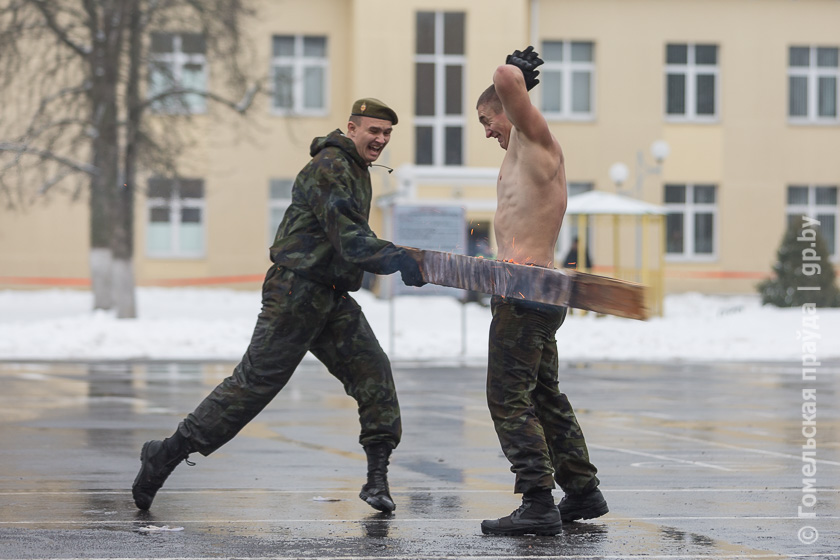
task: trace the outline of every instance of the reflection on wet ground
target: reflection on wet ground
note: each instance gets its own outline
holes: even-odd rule
[[[357,498],[365,473],[365,457],[359,445],[355,404],[319,364],[307,361],[280,394],[238,437],[210,457],[193,456],[196,467],[179,466],[148,512],[137,511],[128,490],[139,466],[138,453],[143,441],[171,434],[177,423],[233,368],[231,364],[175,363],[20,364],[0,363],[0,458],[0,558],[202,558],[207,557],[296,558],[752,558],[840,558],[840,412],[840,365],[823,364],[816,379],[804,381],[796,364],[564,364],[560,382],[576,409],[612,511],[601,519],[567,524],[559,537],[490,538],[480,534],[480,520],[505,515],[518,506],[510,474],[486,411],[483,368],[395,365],[403,414],[404,440],[392,457],[390,481],[397,508],[394,515],[378,514]]]

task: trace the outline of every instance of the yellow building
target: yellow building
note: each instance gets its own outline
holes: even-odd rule
[[[590,190],[621,193],[665,208],[665,287],[670,293],[694,290],[709,293],[751,292],[770,269],[789,216],[806,212],[819,218],[834,259],[838,258],[838,186],[840,182],[840,121],[838,105],[840,1],[830,0],[542,0],[263,0],[249,34],[274,88],[252,108],[259,126],[247,131],[222,109],[195,101],[195,147],[183,163],[184,183],[145,176],[146,191],[137,201],[135,266],[138,285],[200,283],[257,286],[268,263],[268,249],[297,171],[306,163],[311,139],[345,125],[353,99],[369,95],[386,101],[401,116],[390,144],[379,163],[398,169],[394,174],[373,167],[375,197],[379,198],[370,222],[381,237],[390,236],[392,204],[464,207],[464,251],[483,251],[483,237],[491,244],[496,172],[504,152],[486,138],[475,116],[475,102],[508,52],[532,43],[545,59],[540,84],[532,93],[565,151],[570,195]],[[84,285],[88,276],[88,225],[86,204],[58,198],[41,202],[22,214],[0,209],[0,288],[39,285]],[[189,47],[189,35],[159,35],[158,55],[183,68],[183,80],[213,81],[213,62]],[[596,219],[589,224],[588,245],[597,273],[616,275],[612,250],[618,236]],[[565,223],[557,250],[560,261],[575,233],[576,220]]]

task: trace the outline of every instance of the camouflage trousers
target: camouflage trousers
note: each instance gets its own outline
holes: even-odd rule
[[[268,271],[262,290],[262,307],[248,349],[231,375],[220,383],[179,425],[179,432],[187,438],[193,451],[208,455],[230,440],[270,402],[286,384],[308,350],[327,367],[330,373],[343,383],[345,392],[356,400],[361,428],[360,443],[364,446],[381,443],[396,447],[401,439],[401,417],[396,391],[389,360],[379,344],[359,305],[349,294],[305,279],[286,269],[274,266]]]
[[[516,476],[514,493],[525,493],[534,489],[552,489],[555,481],[567,494],[581,494],[598,486],[597,470],[590,460],[583,434],[567,396],[558,389],[558,355],[555,334],[565,320],[566,308],[495,296],[491,301],[492,319],[490,330],[487,393],[489,409],[503,451],[511,464],[511,470]]]

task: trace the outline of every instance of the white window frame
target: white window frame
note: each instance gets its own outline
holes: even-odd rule
[[[435,75],[435,115],[414,116],[414,127],[432,127],[432,166],[458,167],[467,164],[467,121],[465,112],[467,105],[467,58],[465,54],[456,55],[452,54],[444,54],[444,17],[445,11],[432,11],[435,15],[435,54],[421,54],[415,53],[414,64],[429,63],[434,65]],[[456,115],[446,114],[446,66],[461,66],[462,70],[461,78],[462,106],[462,115]],[[461,126],[461,163],[445,165],[445,134],[447,126]],[[466,35],[466,26],[463,33]],[[416,96],[416,83],[414,90]]]
[[[807,216],[817,220],[819,215],[830,214],[834,216],[835,223],[834,242],[834,252],[830,256],[831,261],[840,261],[840,186],[836,185],[830,185],[790,184],[786,190],[786,197],[791,187],[800,187],[807,188],[808,192],[808,202],[805,204],[792,204],[786,203],[786,220],[793,216]],[[816,203],[816,190],[821,187],[837,188],[838,203],[833,206]]]
[[[563,61],[546,60],[540,69],[543,80],[546,73],[560,73],[562,77],[562,88],[561,107],[559,112],[542,110],[544,117],[550,121],[594,121],[596,117],[595,109],[596,105],[596,80],[595,41],[579,41],[551,40],[543,39],[542,44],[545,52],[545,43],[561,43],[563,51]],[[572,78],[573,73],[587,71],[590,76],[590,110],[586,112],[572,112],[573,103]],[[579,61],[572,61],[572,47],[573,43],[586,43],[592,45],[593,60],[587,62]],[[540,107],[544,107],[543,100],[545,93],[544,88],[539,87]]]
[[[677,203],[663,202],[667,214],[678,213],[683,214],[683,236],[684,242],[683,253],[668,253],[666,248],[665,258],[667,262],[713,262],[718,260],[720,236],[719,232],[720,224],[718,207],[720,190],[718,184],[705,183],[699,184],[669,183],[663,187],[663,200],[666,186],[680,186],[685,187],[686,198],[684,203]],[[695,217],[699,213],[711,213],[713,222],[712,229],[712,253],[696,254],[694,233]],[[694,187],[714,187],[715,197],[715,203],[700,203],[694,202]]]
[[[152,75],[155,71],[154,64],[159,61],[172,67],[172,86],[181,86],[184,72],[184,67],[188,64],[201,65],[204,78],[205,91],[210,79],[206,54],[196,53],[184,53],[182,47],[182,33],[170,33],[173,37],[173,51],[165,53],[149,53],[151,63],[149,69],[149,75],[147,87],[147,97],[151,98],[167,91],[154,92],[152,84]],[[198,101],[195,107],[189,102],[185,103],[181,101],[174,95],[160,102],[153,105],[153,110],[158,113],[167,114],[180,114],[184,112],[184,105],[188,106],[187,114],[205,114],[207,110],[207,98],[198,94],[186,93],[185,96],[195,96]]]
[[[836,67],[817,67],[817,49],[822,48],[839,48],[822,45],[817,46],[797,45],[791,45],[788,49],[788,54],[792,48],[809,48],[809,67],[791,66],[788,61],[788,82],[787,86],[788,92],[787,117],[790,124],[803,124],[812,125],[816,124],[833,125],[840,124],[840,64]],[[835,117],[819,117],[818,112],[818,82],[820,77],[834,77],[836,82]],[[805,77],[807,81],[807,115],[803,117],[790,115],[790,98],[791,94],[790,81],[791,77]]]
[[[713,43],[666,43],[666,60],[663,77],[664,85],[663,113],[667,122],[714,123],[720,122],[721,108],[720,45]],[[686,79],[686,112],[681,115],[668,113],[668,74],[684,74]],[[700,74],[705,75],[712,74],[715,79],[715,89],[714,93],[715,113],[711,115],[697,115],[697,78]],[[687,45],[687,64],[675,64],[667,62],[667,49],[668,45]],[[716,65],[696,64],[696,46],[716,46]]]
[[[180,190],[177,180],[171,179],[173,185],[171,198],[167,199],[162,197],[149,197],[146,204],[147,208],[146,219],[146,257],[157,259],[201,259],[206,257],[207,245],[206,183],[202,180],[202,199],[193,198],[185,199],[180,196]],[[200,251],[194,252],[185,252],[180,250],[181,212],[185,208],[199,208],[201,219],[201,232],[202,246]],[[151,212],[153,208],[160,208],[169,206],[169,222],[171,229],[170,250],[165,252],[154,251],[149,245],[149,227],[151,223]]]
[[[272,178],[269,180],[268,226],[268,232],[269,246],[273,245],[279,224],[282,222],[282,215],[280,221],[275,223],[273,219],[274,213],[278,211],[283,215],[291,204],[292,200],[291,195],[291,187],[294,183],[294,179],[288,178]],[[281,198],[273,196],[275,182],[282,182],[290,185],[288,198]]]
[[[329,57],[330,43],[329,36],[325,35],[277,33],[271,36],[272,46],[272,55],[269,74],[271,78],[271,97],[269,105],[271,114],[280,116],[295,115],[317,117],[327,116],[329,114],[330,70]],[[324,79],[322,106],[318,108],[305,108],[304,103],[304,74],[306,69],[314,67],[323,69]],[[288,108],[276,106],[274,95],[275,71],[278,66],[292,66],[292,106]],[[311,57],[304,56],[304,38],[314,38],[325,39],[325,57]],[[294,54],[290,56],[274,56],[273,49],[273,42],[276,37],[292,37],[294,41]]]

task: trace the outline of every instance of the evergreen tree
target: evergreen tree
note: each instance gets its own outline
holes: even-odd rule
[[[806,217],[797,217],[788,227],[777,253],[777,262],[773,267],[774,277],[761,282],[757,287],[762,299],[762,304],[770,304],[780,307],[789,307],[800,306],[806,303],[813,303],[820,307],[840,307],[840,293],[835,282],[835,270],[830,258],[829,251],[820,231],[817,222]]]

